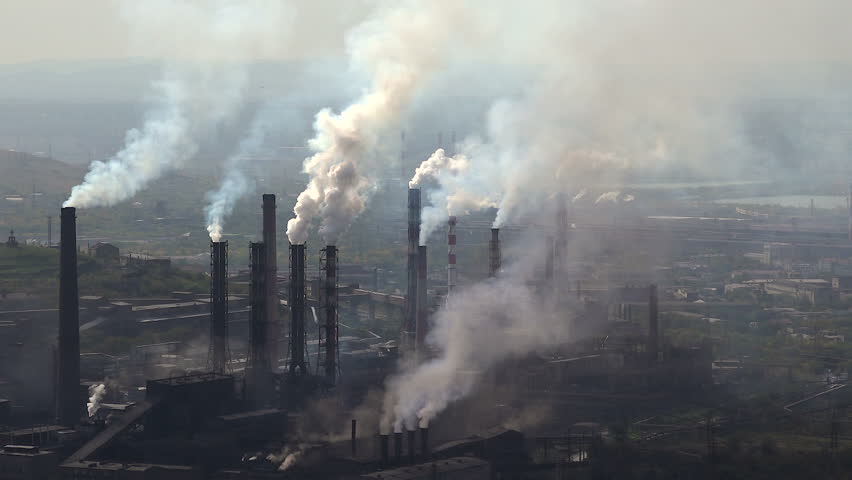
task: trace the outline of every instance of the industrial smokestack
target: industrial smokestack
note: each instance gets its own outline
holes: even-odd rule
[[[447,237],[448,251],[448,258],[447,273],[448,277],[447,286],[447,293],[449,297],[457,284],[456,255],[456,242],[457,244],[456,230],[457,218],[454,216],[450,216],[448,220],[448,233]]]
[[[416,347],[421,359],[425,358],[425,340],[428,333],[428,298],[427,289],[428,283],[427,272],[428,268],[427,261],[427,246],[418,246],[417,271],[417,308],[416,331]]]
[[[402,458],[403,437],[402,432],[394,432],[394,449],[395,461],[401,464]]]
[[[417,273],[418,263],[417,259],[419,243],[421,214],[421,189],[411,188],[408,192],[408,256],[407,273],[408,278],[404,335],[403,342],[406,348],[414,349],[414,335],[416,331],[417,309]]]
[[[351,451],[353,458],[357,452],[357,445],[356,441],[357,437],[357,419],[351,419]]]
[[[491,239],[489,242],[489,277],[493,278],[496,277],[501,267],[501,249],[499,237],[499,228],[491,228]]]
[[[649,288],[649,318],[648,341],[648,350],[652,360],[656,361],[658,357],[659,346],[658,345],[658,303],[657,286],[653,283]]]
[[[265,246],[262,242],[250,243],[250,281],[249,298],[250,308],[249,331],[249,348],[248,363],[246,371],[247,396],[249,401],[258,406],[264,404],[268,399],[266,394],[268,383],[267,376],[270,371],[270,365],[266,350],[266,336],[267,332],[266,321],[265,263],[266,259]]]
[[[274,194],[263,194],[262,198],[263,220],[263,230],[262,234],[266,252],[265,272],[266,302],[266,352],[270,366],[273,371],[277,369],[278,361],[278,340],[280,332],[279,319],[279,303],[277,285],[276,210],[276,198]]]
[[[380,449],[381,461],[384,466],[389,464],[389,434],[380,434]]]
[[[305,244],[290,244],[290,279],[289,302],[291,315],[290,324],[289,349],[290,353],[289,370],[291,376],[300,376],[306,374],[305,347],[306,343],[305,328],[305,261]]]
[[[267,332],[266,323],[266,311],[265,265],[266,259],[265,244],[261,242],[250,243],[250,284],[249,299],[251,312],[249,330],[250,341],[249,346],[250,352],[249,359],[250,365],[253,369],[270,370],[270,365],[266,350],[266,336]]]
[[[852,243],[852,183],[849,187],[848,208],[848,240]]]
[[[429,447],[429,427],[420,427],[421,453],[424,459],[428,458],[430,454]]]
[[[410,464],[414,464],[416,456],[416,430],[407,430],[408,455]]]
[[[324,319],[322,330],[323,338],[320,339],[320,347],[324,355],[323,359],[326,381],[330,385],[334,385],[336,381],[338,350],[338,286],[337,282],[338,276],[337,247],[329,244],[323,251],[322,263],[325,276],[323,301]]]
[[[553,236],[547,236],[545,248],[546,248],[545,271],[545,276],[546,280],[551,284],[554,276],[554,240]]]
[[[61,209],[59,311],[59,345],[56,406],[57,422],[61,425],[74,426],[82,416],[84,405],[80,392],[79,298],[78,289],[76,229],[76,208],[66,207]]]
[[[227,279],[228,251],[228,244],[226,240],[219,242],[211,242],[210,246],[211,250],[210,319],[208,365],[213,372],[224,373],[227,365],[228,309],[228,283]]]
[[[563,194],[557,195],[556,222],[556,238],[554,244],[554,254],[555,268],[558,273],[563,270],[565,262],[565,257],[567,253],[568,237],[568,218],[567,201]]]

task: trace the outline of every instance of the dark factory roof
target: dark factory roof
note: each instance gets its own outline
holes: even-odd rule
[[[174,377],[153,380],[149,380],[150,383],[156,383],[168,385],[183,385],[195,383],[202,383],[214,380],[223,380],[233,378],[229,375],[226,375],[212,372],[198,374]]]

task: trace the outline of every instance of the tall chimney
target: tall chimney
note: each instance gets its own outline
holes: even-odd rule
[[[323,291],[323,302],[322,307],[324,311],[322,331],[324,338],[320,338],[320,348],[323,349],[324,359],[323,359],[326,381],[329,385],[334,385],[336,381],[338,352],[338,272],[337,249],[335,245],[328,245],[322,252],[324,257],[322,262],[325,275]]]
[[[47,218],[48,222],[47,226],[48,242],[47,240],[48,247],[52,247],[52,220],[53,218],[50,214]]]
[[[289,303],[291,315],[290,323],[289,348],[290,353],[289,370],[291,376],[306,375],[305,347],[306,343],[305,328],[305,261],[305,244],[290,244],[290,276]]]
[[[652,360],[656,361],[658,357],[659,346],[658,345],[658,302],[657,287],[655,284],[651,284],[649,290],[649,319],[648,342],[648,350]]]
[[[491,239],[489,242],[489,277],[493,278],[496,277],[501,267],[501,249],[499,237],[499,228],[491,228]]]
[[[381,460],[382,464],[387,465],[389,464],[389,434],[380,434],[380,444]]]
[[[554,240],[553,236],[548,235],[546,238],[546,242],[545,246],[546,250],[545,269],[545,277],[548,282],[552,281],[554,276]]]
[[[410,464],[414,464],[416,456],[416,430],[407,430],[408,455]]]
[[[450,216],[448,220],[448,232],[447,239],[448,247],[447,284],[448,296],[451,295],[457,284],[456,255],[456,245],[457,241],[456,230],[457,219],[456,216]]]
[[[276,371],[278,364],[278,340],[280,332],[279,317],[279,304],[277,284],[276,213],[276,198],[274,194],[263,194],[262,198],[263,220],[263,230],[262,234],[266,252],[265,272],[266,302],[266,340],[267,344],[266,351],[271,369]]]
[[[848,214],[848,240],[852,242],[852,183],[849,187]]]
[[[427,289],[428,283],[427,246],[418,246],[417,271],[417,307],[416,330],[416,348],[422,359],[425,354],[425,339],[428,332],[428,298]]]
[[[401,431],[394,433],[394,450],[395,462],[400,463],[402,459],[403,436]]]
[[[430,455],[429,446],[429,427],[420,427],[421,453],[425,460]]]
[[[266,350],[267,343],[266,312],[265,266],[266,257],[265,244],[261,242],[252,242],[250,246],[250,279],[249,298],[250,308],[249,331],[249,351],[246,375],[247,396],[251,403],[257,406],[262,406],[269,399],[267,394],[268,376],[270,369],[269,359]]]
[[[227,279],[228,251],[228,244],[226,240],[219,242],[211,242],[210,246],[211,250],[210,316],[210,341],[208,357],[208,363],[211,371],[224,374],[227,364],[228,310],[228,283]]]
[[[404,335],[403,343],[406,348],[414,349],[414,336],[416,329],[417,307],[417,276],[418,263],[417,259],[419,243],[421,214],[421,189],[408,189],[408,255],[407,274],[408,278]]]
[[[78,290],[77,259],[76,226],[76,209],[72,207],[65,207],[61,209],[60,256],[59,315],[59,338],[57,402],[56,408],[57,422],[64,426],[73,426],[81,419],[84,406],[80,393],[79,297]]]
[[[557,231],[556,232],[556,238],[554,244],[554,260],[557,273],[563,271],[568,242],[568,214],[566,197],[562,194],[557,195],[556,222]]]

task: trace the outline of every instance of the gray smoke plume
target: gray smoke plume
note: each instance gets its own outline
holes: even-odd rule
[[[270,128],[277,123],[274,116],[275,112],[273,108],[266,108],[256,114],[248,134],[240,143],[236,152],[227,159],[224,165],[225,174],[218,189],[207,193],[206,198],[208,203],[205,207],[205,213],[208,231],[212,241],[217,242],[221,239],[225,219],[232,213],[237,201],[250,192],[255,184],[247,175],[246,168],[249,160],[263,151],[265,142]]]
[[[525,355],[534,350],[564,344],[569,338],[568,317],[571,308],[556,305],[554,299],[544,297],[531,286],[534,272],[531,266],[543,261],[543,248],[531,251],[534,258],[520,259],[503,270],[500,277],[459,291],[434,317],[433,328],[426,341],[438,353],[435,358],[419,365],[411,364],[402,367],[402,371],[388,381],[381,428],[385,432],[426,425],[452,402],[469,395],[479,382],[479,377],[509,358]]]
[[[248,52],[263,53],[273,46],[285,24],[282,5],[275,0],[218,0],[211,2],[158,0],[138,2],[128,0],[121,3],[123,17],[128,23],[137,40],[149,50],[159,46],[163,55],[175,59],[164,66],[162,78],[154,88],[153,106],[147,113],[143,127],[127,132],[124,148],[108,160],[92,162],[83,182],[73,188],[65,206],[85,207],[108,206],[126,200],[168,171],[182,167],[197,151],[199,138],[218,123],[232,115],[243,102],[243,92],[247,79],[247,66],[243,60]]]
[[[324,108],[317,114],[314,125],[315,135],[308,143],[315,154],[304,161],[304,171],[311,178],[306,188],[299,196],[294,209],[295,217],[288,222],[287,234],[291,243],[300,244],[305,242],[312,222],[316,217],[321,217],[320,230],[327,244],[334,244],[353,219],[362,212],[375,176],[381,165],[376,162],[374,151],[381,136],[396,122],[432,74],[445,66],[448,60],[448,51],[458,29],[469,22],[468,11],[462,3],[448,0],[410,0],[399,2],[390,2],[378,9],[369,19],[354,30],[347,39],[348,54],[354,66],[370,73],[371,84],[357,100],[339,113]]]
[[[451,216],[460,215],[490,207],[496,206],[488,183],[475,184],[474,180],[466,178],[470,164],[465,153],[458,153],[452,156],[447,156],[444,149],[440,148],[418,166],[413,177],[409,182],[409,188],[425,187],[429,204],[422,210],[421,219],[420,244],[424,245],[434,230]],[[475,148],[473,143],[461,147],[472,152]],[[457,184],[462,178],[465,183],[464,188],[457,188]]]
[[[488,179],[499,205],[495,227],[534,211],[553,193],[577,194],[584,189],[622,190],[627,178],[645,180],[669,176],[718,179],[790,174],[816,157],[836,169],[846,169],[838,160],[852,153],[840,143],[849,121],[826,105],[849,102],[848,67],[852,54],[848,46],[851,35],[837,25],[837,13],[850,14],[850,6],[829,0],[812,2],[749,0],[736,3],[736,20],[730,21],[731,9],[716,2],[693,0],[653,0],[641,2],[542,1],[522,11],[497,1],[488,14],[506,19],[502,57],[527,73],[528,80],[520,93],[509,93],[494,103],[481,127],[482,145],[479,156],[463,151],[471,164],[465,175],[456,176],[452,184],[423,190],[440,203],[460,192],[475,190],[467,184]],[[792,126],[802,108],[810,119],[820,118],[820,127],[810,130],[803,119],[798,129]],[[432,205],[443,213],[446,205]],[[776,14],[766,17],[768,7]]]

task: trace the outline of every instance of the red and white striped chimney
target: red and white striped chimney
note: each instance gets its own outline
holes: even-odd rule
[[[448,262],[447,269],[448,279],[447,284],[449,296],[451,294],[457,283],[456,256],[456,244],[457,240],[456,233],[456,228],[457,218],[454,216],[450,216],[448,220],[448,233],[447,237],[448,251]]]

